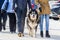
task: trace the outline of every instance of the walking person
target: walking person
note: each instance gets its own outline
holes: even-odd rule
[[[16,31],[16,18],[15,13],[13,9],[13,0],[5,0],[1,9],[4,10],[4,8],[6,4],[6,2],[8,2],[8,6],[6,12],[7,10],[7,14],[9,18],[9,23],[10,31],[11,33],[15,33]]]
[[[6,11],[1,12],[1,8],[4,2],[4,0],[0,0],[0,31],[2,31],[2,27],[5,31],[5,27],[7,18]],[[3,23],[2,21],[3,18]]]
[[[24,33],[24,29],[25,19],[27,11],[27,0],[13,0],[13,4],[14,2],[13,7],[14,5],[13,9],[17,10],[16,11],[17,16],[18,20],[18,33],[19,31],[18,36],[20,37],[24,36],[23,31]],[[15,3],[16,5],[17,3],[17,9],[15,9]]]
[[[49,19],[50,9],[49,5],[48,0],[35,0],[36,5],[40,4],[40,5],[42,9],[42,11],[40,13],[40,34],[42,38],[43,36],[43,20],[45,17],[46,29],[46,37],[50,37],[49,32]]]
[[[7,17],[6,11],[2,10],[1,11],[1,19],[2,27],[5,31],[6,30],[6,26],[5,28],[6,25]],[[2,21],[3,19],[3,23]]]

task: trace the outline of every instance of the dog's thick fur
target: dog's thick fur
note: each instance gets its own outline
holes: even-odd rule
[[[29,35],[33,37],[35,37],[37,29],[38,23],[39,19],[38,21],[39,17],[38,14],[36,10],[30,10],[30,11],[27,18],[27,24],[29,32]]]

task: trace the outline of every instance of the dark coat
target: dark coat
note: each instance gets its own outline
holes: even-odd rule
[[[1,8],[4,2],[4,0],[0,0],[0,11],[1,9]]]

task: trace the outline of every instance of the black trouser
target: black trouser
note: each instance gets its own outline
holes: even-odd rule
[[[9,22],[10,32],[16,32],[16,18],[15,13],[7,13],[9,17]]]
[[[1,10],[0,12],[0,32],[2,30],[2,26],[1,19]]]
[[[4,29],[5,28],[7,17],[7,16],[6,12],[1,13],[1,10],[0,13],[0,32],[2,29],[2,25]],[[3,18],[3,22],[2,24],[2,20]]]

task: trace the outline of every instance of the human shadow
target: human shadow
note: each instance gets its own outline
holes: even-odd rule
[[[60,40],[60,35],[51,35],[51,39],[58,40]]]
[[[49,39],[54,40],[60,40],[60,35],[49,35],[52,37],[49,38],[45,37],[41,37],[39,33],[38,35],[37,33],[36,38],[41,39],[46,39],[51,40]]]
[[[4,31],[0,32],[1,33],[6,34],[4,33],[9,34],[17,34],[17,31],[16,33],[12,33],[7,31]]]

